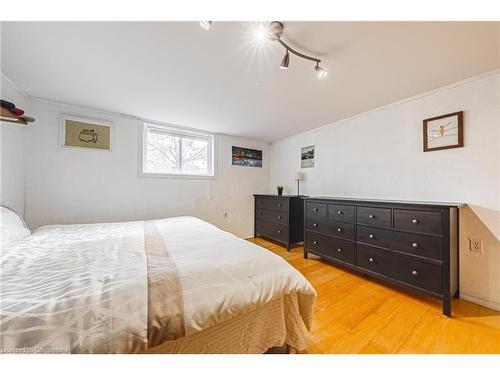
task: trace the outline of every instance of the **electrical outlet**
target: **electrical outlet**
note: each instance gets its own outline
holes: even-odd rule
[[[482,241],[477,239],[469,238],[469,251],[481,254],[483,253],[483,246]]]

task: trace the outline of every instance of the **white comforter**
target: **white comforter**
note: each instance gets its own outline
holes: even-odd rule
[[[26,239],[12,243],[2,249],[0,349],[5,352],[132,352],[145,350],[148,346],[148,263],[145,250],[144,222],[57,226],[48,226],[39,229]],[[304,277],[280,257],[256,245],[223,231],[201,220],[189,216],[154,221],[155,226],[176,268],[182,294],[183,330],[185,335],[190,335],[254,309],[277,297],[295,292],[299,297],[300,312],[306,327],[310,327],[316,292]]]

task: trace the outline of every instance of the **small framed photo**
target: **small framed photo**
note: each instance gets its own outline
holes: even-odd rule
[[[310,168],[314,167],[315,153],[315,147],[316,146],[312,145],[311,146],[303,147],[301,149],[301,168]]]
[[[461,111],[423,120],[423,152],[463,147],[464,143],[463,138],[463,111]]]
[[[66,115],[61,115],[61,122],[60,137],[61,147],[66,148],[112,151],[112,122],[103,120],[98,120]]]

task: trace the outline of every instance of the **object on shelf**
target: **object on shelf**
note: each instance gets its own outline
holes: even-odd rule
[[[0,121],[8,122],[26,125],[30,122],[34,122],[35,120],[34,118],[26,115],[24,115],[24,110],[17,108],[14,103],[4,100],[0,99]]]
[[[15,108],[15,104],[12,103],[4,100],[0,99],[0,105],[1,107],[6,109],[10,111]]]

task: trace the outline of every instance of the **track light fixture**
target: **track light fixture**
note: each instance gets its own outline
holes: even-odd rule
[[[328,75],[327,71],[319,66],[321,60],[317,58],[310,56],[295,50],[289,46],[281,39],[283,32],[283,23],[276,21],[272,21],[268,26],[268,39],[277,41],[287,50],[281,64],[280,69],[288,69],[289,65],[289,52],[290,52],[299,57],[316,62],[316,67],[315,65],[314,70],[318,79],[324,79]]]
[[[287,70],[289,66],[289,54],[288,49],[287,49],[282,61],[280,68],[284,70]]]
[[[283,30],[284,28],[282,23],[278,21],[274,21],[266,25],[261,24],[255,29],[254,34],[255,39],[259,42],[261,42],[267,39],[271,41],[278,41],[285,49],[285,53],[280,66],[281,69],[286,70],[289,68],[290,52],[297,56],[310,61],[316,62],[314,69],[317,79],[323,79],[327,77],[328,73],[324,68],[320,67],[321,59],[302,53],[292,48],[282,40]],[[214,21],[200,21],[199,24],[202,29],[207,30],[211,29]]]
[[[199,23],[201,28],[205,30],[210,30],[212,26],[213,22],[214,21],[200,21]]]

